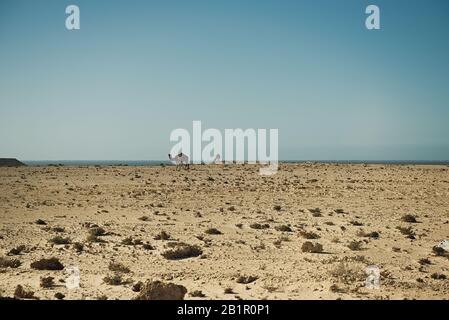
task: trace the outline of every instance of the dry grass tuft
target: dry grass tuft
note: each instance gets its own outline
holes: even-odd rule
[[[162,255],[165,258],[169,260],[178,260],[183,259],[200,256],[202,254],[202,250],[199,246],[195,245],[191,245],[183,243],[177,243],[173,249],[163,252]]]

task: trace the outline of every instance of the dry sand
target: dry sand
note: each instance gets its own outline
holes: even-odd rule
[[[201,290],[207,299],[445,299],[449,296],[449,261],[448,257],[435,255],[431,250],[440,240],[449,239],[449,167],[443,166],[355,165],[308,164],[282,164],[278,173],[272,176],[260,176],[256,165],[231,165],[192,166],[190,171],[175,171],[174,167],[53,167],[0,168],[0,257],[21,260],[18,268],[0,268],[0,295],[11,297],[19,284],[41,299],[53,299],[56,292],[64,293],[66,299],[132,299],[138,294],[131,289],[135,283],[149,279],[184,285],[188,291],[185,299],[192,299],[191,292]],[[67,276],[63,271],[38,271],[29,266],[34,260],[57,257],[65,267],[75,266],[80,269],[80,289],[67,289],[63,283]],[[178,260],[167,260],[163,255],[175,241],[201,247],[202,256]],[[381,269],[381,284],[379,289],[365,288],[365,267],[376,264]],[[131,270],[121,274],[125,284],[111,285],[102,279],[115,274],[108,267],[111,262],[121,263]],[[98,237],[102,242],[87,242],[89,231],[96,224],[108,233]],[[302,252],[302,246],[307,241],[323,245],[323,253]],[[40,288],[40,277],[53,276],[55,284],[52,288]],[[49,240],[58,235],[70,241],[67,245],[51,244]],[[240,276],[253,276],[258,279],[247,284],[237,282]],[[407,214],[416,215],[417,223],[404,222],[401,218]],[[8,251],[24,244],[21,254],[8,256]],[[171,240],[153,239],[162,231],[169,233]],[[396,227],[411,227],[411,237],[400,232]],[[217,228],[222,234],[206,234],[208,228]],[[85,245],[80,253],[75,248],[75,242]],[[133,244],[122,244],[126,237],[132,237]],[[319,239],[306,240],[314,232]],[[35,224],[38,219],[45,220],[46,225]],[[360,242],[352,248],[347,247],[353,241]]]

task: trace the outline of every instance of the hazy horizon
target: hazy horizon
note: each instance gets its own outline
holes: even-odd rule
[[[279,160],[356,160],[449,161],[449,41],[449,2],[444,0],[308,1],[235,1],[106,1],[2,0],[0,6],[0,156],[31,160],[95,159],[165,159],[174,143],[169,142],[170,131],[177,128],[192,129],[192,120],[201,120],[204,128],[279,128]],[[65,28],[65,7],[70,4],[78,5],[81,12],[81,30],[69,31]],[[367,30],[365,9],[368,4],[377,4],[381,11],[381,30]]]

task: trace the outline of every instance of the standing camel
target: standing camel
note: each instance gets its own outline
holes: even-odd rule
[[[180,168],[183,167],[186,169],[189,169],[189,160],[188,156],[182,153],[182,152],[180,153],[174,157],[171,156],[171,154],[168,154],[170,160],[175,162],[176,164],[176,170],[182,169]]]

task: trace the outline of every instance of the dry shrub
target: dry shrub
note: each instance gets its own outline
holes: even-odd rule
[[[53,287],[55,283],[54,282],[54,277],[50,277],[50,276],[48,277],[41,277],[40,280],[40,287],[45,288],[49,288]]]
[[[289,226],[285,225],[278,225],[280,226],[275,226],[275,230],[277,231],[284,232],[291,232],[293,231]]]
[[[136,292],[140,292],[143,286],[143,282],[139,281],[132,286],[132,291]]]
[[[19,246],[14,248],[9,251],[7,255],[19,255],[26,250],[26,246],[24,245],[19,245]]]
[[[359,268],[355,267],[343,262],[342,262],[338,264],[338,266],[331,270],[330,273],[333,277],[337,278],[345,284],[353,284],[357,282],[364,281],[366,277],[366,275],[361,268]]]
[[[54,232],[61,233],[65,232],[65,228],[56,226],[56,227],[51,228],[52,231]]]
[[[65,295],[63,293],[59,292],[58,292],[56,293],[55,293],[54,297],[59,300],[61,300],[65,298]]]
[[[353,251],[358,251],[362,250],[363,242],[361,241],[352,241],[348,244],[348,248],[352,250]]]
[[[171,237],[167,232],[163,231],[162,231],[154,237],[154,240],[169,240]]]
[[[447,251],[445,249],[438,246],[434,246],[432,249],[433,253],[437,256],[448,256],[449,258],[449,255]]]
[[[202,250],[199,246],[195,245],[191,245],[183,243],[177,243],[175,247],[171,250],[166,251],[161,255],[165,258],[169,260],[177,260],[200,256],[202,254]]]
[[[12,259],[4,257],[0,257],[0,268],[17,268],[21,266],[21,261],[17,259]]]
[[[411,227],[400,227],[400,226],[396,228],[401,232],[401,234],[405,235],[409,238],[411,239],[415,239],[415,233],[412,229]]]
[[[302,252],[315,253],[322,253],[323,251],[323,246],[319,243],[315,243],[315,244],[309,241],[306,242],[301,246]]]
[[[257,280],[259,278],[256,276],[239,276],[236,281],[237,283],[244,284],[248,284]]]
[[[89,235],[95,236],[96,237],[103,236],[107,235],[107,233],[105,229],[97,226],[98,227],[93,227],[89,229]]]
[[[183,300],[186,293],[187,293],[187,289],[181,285],[177,285],[173,283],[166,283],[159,281],[147,281],[142,287],[140,291],[135,300]]]
[[[405,214],[407,215],[402,216],[401,220],[408,223],[417,223],[416,216],[409,214]]]
[[[210,228],[206,230],[205,233],[211,235],[221,235],[222,233],[222,232],[215,228]]]
[[[108,267],[110,271],[118,272],[123,273],[129,273],[130,271],[130,269],[123,264],[122,263],[114,262],[110,262]]]
[[[40,219],[37,219],[35,222],[35,224],[42,225],[47,225],[47,224],[44,220]]]
[[[225,294],[234,294],[234,292],[232,288],[228,287],[229,288],[225,288],[224,291]]]
[[[64,268],[63,264],[59,261],[59,259],[52,257],[53,258],[46,259],[44,258],[39,260],[32,263],[31,264],[31,268],[39,270],[63,270]]]
[[[34,292],[25,290],[22,285],[17,285],[17,286],[14,293],[14,298],[19,299],[38,299],[34,296]]]
[[[299,233],[304,239],[312,240],[313,239],[319,239],[320,237],[319,235],[313,232],[311,232],[300,230]]]
[[[107,284],[116,286],[131,283],[131,280],[129,279],[125,279],[119,274],[115,274],[111,276],[107,276],[103,278],[103,281]]]
[[[269,224],[262,224],[258,223],[254,223],[250,225],[250,228],[255,229],[266,229],[270,227]]]
[[[206,295],[200,290],[196,290],[190,293],[191,298],[192,297],[198,297],[203,298],[201,297],[206,297]]]
[[[73,244],[73,249],[74,247],[75,251],[79,253],[83,251],[84,249],[84,245],[81,243],[77,242]]]
[[[67,237],[68,238],[65,238],[61,236],[55,236],[49,240],[49,242],[58,245],[62,245],[69,244],[71,243],[71,239]]]
[[[447,278],[447,276],[443,274],[435,273],[434,272],[431,276],[432,279],[439,280],[446,280]]]

